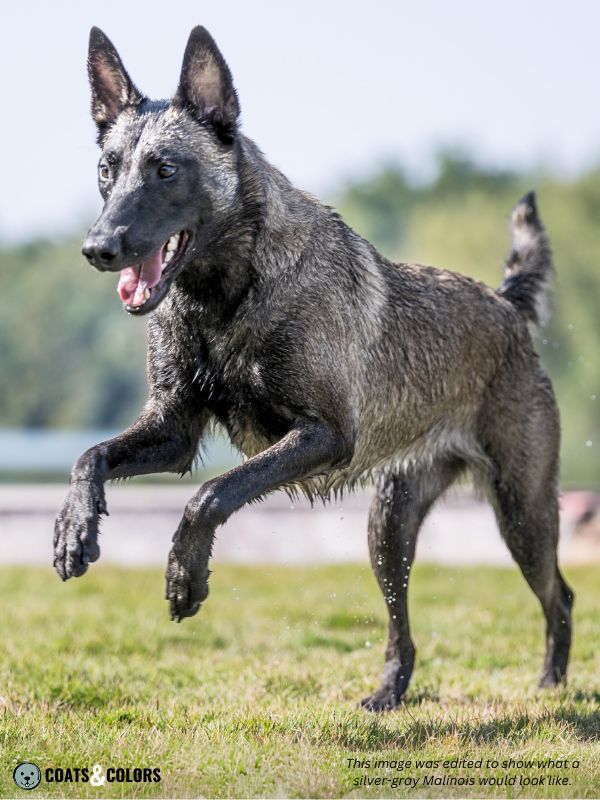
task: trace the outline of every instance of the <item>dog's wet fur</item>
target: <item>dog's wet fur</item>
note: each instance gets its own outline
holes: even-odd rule
[[[191,468],[203,440],[218,422],[247,460],[240,466],[204,484],[186,506],[168,559],[166,595],[174,621],[196,614],[208,594],[209,562],[216,528],[243,505],[279,488],[321,499],[372,478],[376,486],[368,530],[371,561],[389,610],[389,634],[382,685],[361,703],[367,710],[380,711],[396,708],[408,686],[415,658],[407,611],[407,588],[418,529],[433,502],[467,470],[490,499],[507,545],[542,607],[546,621],[546,652],[541,683],[549,687],[565,680],[570,646],[572,594],[557,566],[559,417],[553,390],[535,352],[527,325],[540,323],[553,270],[549,244],[531,192],[518,203],[511,216],[512,250],[498,291],[454,272],[388,260],[344,223],[335,211],[292,185],[238,128],[239,105],[229,69],[207,30],[193,29],[185,53],[179,86],[172,101],[150,101],[134,86],[111,42],[97,28],[91,31],[89,56],[92,108],[101,147],[100,188],[106,204],[84,243],[83,253],[96,268],[117,273],[131,267],[127,310],[137,317],[150,311],[148,351],[149,400],[129,430],[84,452],[73,469],[69,492],[55,528],[55,566],[62,579],[82,575],[99,556],[98,522],[106,510],[103,486],[106,480],[167,471],[183,474]],[[178,251],[156,285],[151,285],[169,240]]]

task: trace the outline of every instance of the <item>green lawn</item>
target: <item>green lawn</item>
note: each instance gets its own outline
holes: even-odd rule
[[[416,567],[411,587],[413,631],[418,653],[416,670],[406,703],[396,712],[378,717],[358,710],[357,701],[376,686],[381,667],[385,629],[385,608],[368,567],[352,566],[323,568],[243,568],[215,565],[210,597],[198,616],[179,625],[168,621],[162,574],[157,570],[130,571],[96,566],[86,576],[63,585],[49,569],[1,569],[3,651],[0,687],[2,765],[0,787],[1,796],[105,797],[110,796],[228,797],[453,796],[600,797],[600,599],[597,569],[569,569],[566,575],[576,591],[575,642],[568,689],[542,693],[535,688],[542,661],[543,625],[536,602],[516,571],[499,569]],[[19,759],[29,759],[42,767],[159,767],[161,783],[135,784],[43,783],[28,795],[12,784],[12,770]],[[502,760],[560,758],[570,761],[567,769],[502,768]],[[483,759],[483,768],[416,767],[416,759],[438,761],[456,758]],[[348,758],[411,761],[404,770],[382,767],[348,768]],[[425,776],[473,777],[476,786],[422,785]],[[518,777],[515,786],[480,787],[479,777]],[[389,779],[384,786],[355,786],[362,776]],[[391,779],[420,778],[416,788],[389,785]],[[568,786],[547,786],[549,774],[569,778]],[[544,779],[543,786],[519,785],[518,776]],[[486,767],[486,759],[497,759],[499,768]]]

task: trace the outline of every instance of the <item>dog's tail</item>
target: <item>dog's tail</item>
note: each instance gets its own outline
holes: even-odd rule
[[[535,194],[532,190],[522,198],[512,210],[510,230],[512,249],[505,266],[505,278],[497,292],[512,303],[526,320],[536,325],[543,325],[550,315],[550,289],[554,271],[551,247],[544,227],[538,214]]]

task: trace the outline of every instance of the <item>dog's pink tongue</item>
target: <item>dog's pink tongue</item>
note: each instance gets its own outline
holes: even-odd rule
[[[121,271],[117,289],[120,298],[122,302],[129,303],[133,298],[135,294],[139,278],[140,266],[126,268]]]
[[[132,305],[139,304],[135,301],[142,301],[145,290],[154,287],[159,283],[161,276],[162,256],[163,248],[161,248],[147,260],[140,265],[125,268],[121,271],[118,286],[118,293],[122,302]]]

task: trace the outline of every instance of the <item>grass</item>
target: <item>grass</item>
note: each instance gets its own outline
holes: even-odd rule
[[[380,673],[386,624],[383,601],[367,567],[295,568],[246,568],[215,565],[210,598],[198,617],[178,625],[168,622],[161,572],[154,570],[131,571],[96,566],[84,578],[62,585],[50,570],[5,568],[0,571],[3,617],[3,652],[0,680],[1,796],[24,796],[11,780],[17,760],[29,759],[42,767],[159,767],[161,783],[43,783],[30,795],[48,797],[425,797],[600,797],[600,601],[597,572],[589,567],[569,570],[567,576],[577,592],[576,633],[569,688],[544,693],[535,688],[542,659],[542,618],[535,601],[517,572],[501,569],[416,567],[411,586],[413,633],[418,651],[416,670],[406,703],[396,712],[378,717],[358,710],[357,701],[375,687]],[[506,759],[567,758],[568,768],[501,768]],[[475,785],[423,784],[423,776],[473,778]],[[516,778],[515,785],[480,786],[480,776]],[[442,765],[453,758],[482,759],[482,768]],[[418,778],[417,788],[390,785],[390,779]],[[388,779],[384,785],[354,785],[363,776]],[[568,778],[568,786],[548,786],[548,774]],[[542,785],[519,785],[519,776],[546,779]],[[371,761],[369,767],[348,767],[348,758]],[[412,763],[374,767],[373,759]],[[441,763],[417,767],[416,759]],[[486,766],[487,759],[497,759],[498,767]]]

